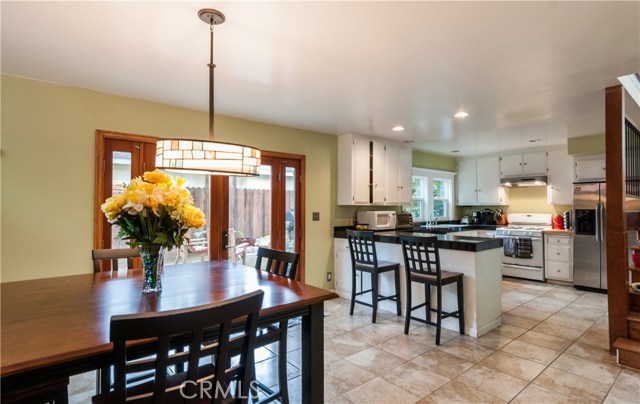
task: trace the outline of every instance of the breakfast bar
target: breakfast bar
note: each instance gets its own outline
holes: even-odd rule
[[[429,237],[437,237],[441,263],[443,270],[462,272],[464,277],[465,333],[476,338],[501,325],[501,282],[502,276],[500,268],[502,245],[502,239],[449,234],[435,234],[431,233],[393,230],[375,233],[376,247],[379,259],[400,263],[401,279],[401,294],[403,311],[406,294],[405,268],[398,234],[408,234]],[[335,231],[335,251],[336,291],[340,296],[349,299],[351,291],[351,266],[348,242],[340,231]],[[457,303],[455,285],[448,285],[443,288],[443,310],[455,310]],[[382,274],[380,278],[382,295],[391,294],[394,286],[391,274]],[[412,290],[413,299],[416,303],[424,300],[424,288],[418,285],[413,285]],[[443,319],[442,327],[459,332],[458,320],[454,318]],[[394,312],[395,303],[383,300],[380,304],[381,309]],[[369,288],[370,280],[366,275],[363,280],[356,279],[358,290],[362,284],[365,289]],[[425,312],[417,311],[413,315],[424,319]]]

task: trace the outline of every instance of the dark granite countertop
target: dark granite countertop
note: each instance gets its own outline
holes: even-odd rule
[[[418,229],[375,231],[374,235],[377,242],[400,244],[399,233],[421,236],[432,237],[434,236],[438,238],[438,248],[445,249],[476,252],[493,249],[502,248],[502,238],[496,238],[474,237],[469,236],[459,235],[437,234],[423,228]],[[356,229],[352,226],[339,226],[334,228],[334,237],[346,239],[346,229]],[[487,229],[488,226],[470,226],[469,230],[478,229],[478,228]]]

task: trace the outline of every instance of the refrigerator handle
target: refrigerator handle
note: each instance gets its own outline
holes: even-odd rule
[[[604,242],[605,240],[605,207],[604,203],[599,203],[600,209],[600,216],[599,214],[600,222],[600,242]]]
[[[596,203],[595,218],[595,234],[596,242],[600,243],[601,242],[600,235],[600,203],[598,202]]]

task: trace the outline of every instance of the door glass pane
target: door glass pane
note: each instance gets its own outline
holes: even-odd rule
[[[130,152],[114,151],[111,156],[113,169],[112,176],[112,188],[111,186],[112,195],[117,195],[122,193],[126,185],[131,181],[132,175],[132,155]],[[124,240],[120,240],[115,237],[120,230],[119,226],[113,224],[111,231],[111,248],[116,249],[129,247]],[[118,262],[120,268],[127,268],[126,259],[123,259],[122,262]]]
[[[285,170],[285,235],[285,250],[288,252],[294,252],[297,250],[295,237],[296,197],[296,169],[293,167],[286,167]]]
[[[258,247],[271,247],[271,211],[272,191],[271,186],[272,174],[271,165],[262,165],[259,170],[260,175],[256,177],[229,177],[229,260],[238,261],[250,266],[255,266]]]
[[[195,207],[199,208],[204,212],[206,219],[205,225],[197,229],[191,229],[185,234],[190,243],[186,243],[181,247],[165,252],[164,261],[164,265],[172,265],[209,260],[209,253],[208,230],[210,223],[209,207],[210,183],[208,175],[183,173],[178,174],[170,172],[163,171],[172,178],[173,182],[176,183],[176,177],[180,177],[186,180],[185,186],[193,198]]]

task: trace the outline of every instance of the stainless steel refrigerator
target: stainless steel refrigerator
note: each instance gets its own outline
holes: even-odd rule
[[[574,202],[574,249],[573,258],[574,286],[605,290],[607,289],[607,272],[605,231],[606,183],[602,182],[574,184],[573,194]]]

